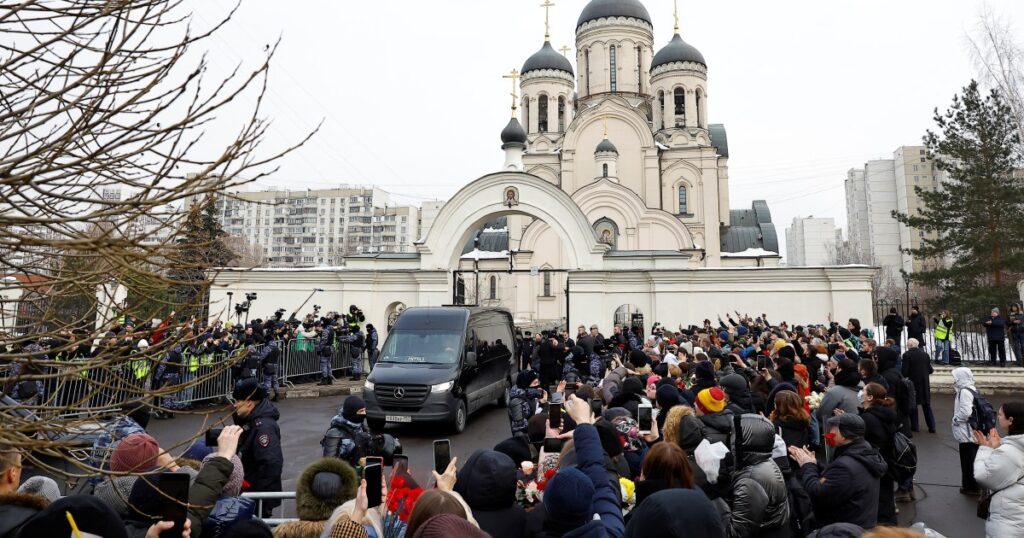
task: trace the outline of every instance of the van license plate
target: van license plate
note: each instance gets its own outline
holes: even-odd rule
[[[386,422],[407,423],[411,423],[412,421],[411,416],[397,415],[386,415]]]

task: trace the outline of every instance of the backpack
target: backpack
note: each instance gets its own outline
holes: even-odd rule
[[[901,380],[905,390],[904,412],[908,414],[916,412],[917,403],[916,398],[916,391],[915,386],[912,380],[904,376]]]
[[[973,405],[971,415],[968,421],[970,428],[976,431],[980,431],[987,435],[990,430],[996,427],[997,422],[996,417],[996,412],[990,402],[982,396],[975,390],[967,388],[973,395]]]
[[[910,439],[902,432],[897,429],[892,438],[892,452],[889,459],[889,473],[893,480],[899,483],[912,479],[916,472],[917,460],[917,454],[916,447]]]

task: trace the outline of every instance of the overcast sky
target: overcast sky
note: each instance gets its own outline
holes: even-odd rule
[[[373,184],[407,197],[402,200],[445,199],[478,176],[498,170],[503,162],[498,134],[509,117],[509,83],[501,77],[539,48],[544,38],[541,0],[413,1],[245,1],[233,21],[208,43],[213,69],[227,70],[239,62],[251,64],[267,44],[282,38],[272,69],[266,115],[274,120],[270,146],[293,142],[323,120],[323,129],[311,142],[282,161],[280,172],[260,185],[292,188],[327,188],[342,183]],[[890,158],[898,145],[916,145],[932,122],[933,107],[946,108],[954,94],[975,75],[966,39],[984,5],[982,0],[733,0],[697,3],[680,0],[681,35],[702,52],[709,65],[708,121],[727,125],[730,149],[731,208],[748,207],[753,199],[767,199],[781,239],[794,216],[833,216],[842,228],[846,223],[843,182],[847,170],[874,158]],[[552,13],[552,41],[555,48],[575,45],[575,21],[588,0],[556,0]],[[645,0],[654,20],[656,49],[667,43],[672,35],[672,0]],[[191,0],[200,26],[215,22],[233,4],[220,0]],[[988,5],[1020,26],[1024,21],[1024,0],[989,0]]]

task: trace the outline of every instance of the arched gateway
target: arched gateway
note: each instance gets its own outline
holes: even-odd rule
[[[449,270],[456,266],[463,247],[470,236],[486,222],[500,216],[512,214],[524,214],[544,221],[560,236],[569,255],[570,265],[567,269],[597,271],[602,270],[604,257],[610,246],[599,242],[585,215],[567,193],[556,186],[536,176],[520,172],[501,172],[484,176],[466,185],[443,206],[426,236],[417,243],[421,270]]]

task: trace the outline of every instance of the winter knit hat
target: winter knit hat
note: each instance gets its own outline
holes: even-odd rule
[[[634,370],[647,364],[648,362],[647,355],[642,351],[634,349],[629,353],[627,361],[627,367],[632,366],[629,368]]]
[[[229,476],[228,480],[222,490],[222,495],[232,497],[240,495],[244,479],[244,467],[237,453],[230,460],[233,466],[232,472]],[[206,463],[213,458],[218,456],[212,453],[203,458],[201,466],[205,467]]]
[[[585,474],[574,467],[569,467],[561,470],[553,477],[548,482],[544,492],[543,499],[547,519],[563,525],[579,527],[587,523],[592,517],[592,503],[595,490],[591,481]]]
[[[442,514],[431,517],[419,527],[411,538],[446,538],[455,536],[459,537],[476,538],[486,538],[490,536],[487,533],[482,531],[464,518],[454,514]]]
[[[517,387],[523,390],[529,389],[532,383],[539,378],[537,372],[533,370],[524,370],[517,375],[516,382]]]
[[[644,392],[645,387],[642,381],[637,377],[629,377],[621,382],[621,393],[628,394],[634,394],[639,395]]]
[[[695,402],[697,407],[705,414],[719,413],[725,408],[725,393],[718,387],[711,388],[702,390],[698,394]]]
[[[705,381],[714,382],[716,378],[713,364],[709,361],[697,362],[694,372],[695,379]]]
[[[845,413],[841,415],[829,417],[826,423],[826,432],[833,427],[837,427],[842,436],[848,439],[859,439],[864,437],[866,432],[866,426],[864,421],[860,416],[853,414]]]
[[[718,335],[720,339],[724,342],[728,341],[729,339],[729,334],[727,331],[723,330],[719,331]]]
[[[680,403],[680,399],[679,390],[674,385],[668,384],[663,384],[657,388],[656,395],[656,399],[658,406],[662,409],[662,413],[665,413],[670,408]]]
[[[71,495],[54,502],[27,521],[21,529],[19,535],[29,537],[61,537],[74,536],[66,513],[71,513],[79,530],[83,535],[89,534],[106,538],[126,538],[127,534],[121,518],[108,506],[100,500],[90,495]]]
[[[17,490],[18,493],[41,497],[52,503],[60,499],[61,495],[58,484],[53,479],[43,476],[34,476],[25,481]]]
[[[112,472],[139,472],[148,471],[156,467],[160,449],[156,440],[150,435],[143,433],[137,433],[125,437],[114,450],[111,456],[110,467]]]
[[[359,396],[352,395],[347,397],[343,404],[341,412],[342,417],[349,422],[358,423],[362,422],[362,417],[358,416],[358,411],[366,408],[366,402]]]
[[[204,439],[199,439],[191,446],[189,448],[182,456],[184,458],[197,461],[205,461],[208,455],[212,454],[214,450],[206,445]]]

